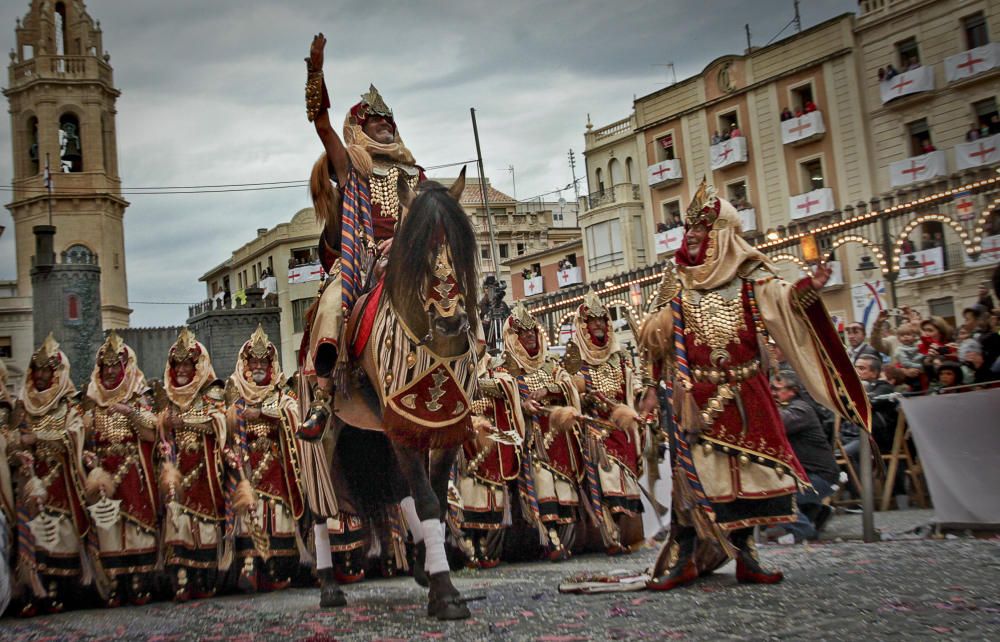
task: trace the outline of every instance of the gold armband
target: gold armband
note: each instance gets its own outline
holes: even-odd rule
[[[329,100],[325,87],[323,74],[321,70],[315,71],[309,70],[305,88],[305,97],[307,117],[311,123],[324,111],[329,107]]]

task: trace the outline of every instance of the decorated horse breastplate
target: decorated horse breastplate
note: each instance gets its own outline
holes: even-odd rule
[[[396,165],[376,165],[373,169],[369,181],[371,203],[380,207],[380,216],[398,219],[400,215],[400,205],[398,193],[398,179],[402,175],[411,189],[415,189],[419,181],[419,174],[415,168],[406,168]]]
[[[681,297],[685,326],[685,330],[693,336],[696,342],[715,350],[723,350],[731,343],[738,340],[740,332],[747,330],[742,293],[743,280],[738,278],[722,288],[708,291],[685,289]]]

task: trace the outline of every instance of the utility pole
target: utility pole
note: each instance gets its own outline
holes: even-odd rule
[[[574,190],[575,198],[578,203],[579,200],[579,188],[578,183],[575,172],[575,158],[574,153],[571,148],[568,153],[569,163],[571,170],[573,181],[573,186]]]
[[[484,169],[476,119],[475,108],[470,108],[472,122],[477,153],[481,195],[482,201],[486,216],[490,242],[490,247],[495,279],[500,282],[499,258],[493,219],[493,215],[489,208]]]
[[[509,165],[506,169],[511,175],[512,183],[512,196],[516,202],[517,199],[516,194],[516,187],[515,170],[513,165]]]
[[[745,29],[747,45],[747,52],[749,53],[751,46],[751,35],[750,28],[748,23],[745,24]]]

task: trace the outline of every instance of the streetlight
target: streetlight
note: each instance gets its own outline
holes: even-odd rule
[[[917,275],[919,271],[923,268],[923,265],[917,260],[913,254],[908,254],[906,260],[902,267],[906,269],[909,276],[913,277]]]
[[[871,257],[866,255],[862,257],[861,261],[857,269],[857,271],[861,273],[865,280],[870,280],[874,274],[877,267],[873,262]]]

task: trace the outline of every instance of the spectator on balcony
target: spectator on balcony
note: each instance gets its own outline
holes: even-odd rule
[[[560,263],[560,270],[567,270],[571,269],[575,267],[569,259],[570,258],[566,257]]]
[[[817,111],[817,107],[811,99],[806,101],[804,108],[805,113],[809,113]]]
[[[877,77],[880,83],[886,80],[886,72],[885,68],[881,67],[880,66],[877,73]]]
[[[717,129],[713,134],[711,138],[711,144],[714,145],[721,143],[724,140]]]
[[[729,137],[732,138],[736,138],[743,137],[743,134],[736,123],[733,123],[730,128]]]
[[[899,73],[891,63],[886,66],[885,71],[884,80],[886,81],[890,80],[899,74]]]
[[[781,122],[792,119],[795,117],[791,110],[787,106],[783,108],[780,117]]]
[[[905,71],[911,71],[916,69],[920,67],[920,64],[916,57],[910,57]]]
[[[1000,133],[1000,115],[994,113],[990,118],[988,128],[989,135]]]
[[[971,142],[977,140],[981,137],[980,128],[976,123],[972,123],[969,130],[967,132],[965,138],[966,142]]]
[[[657,225],[657,233],[667,232],[669,228],[665,222],[659,222]]]
[[[921,143],[921,153],[925,154],[932,152],[937,151],[935,146],[931,142],[929,138],[924,138]]]

